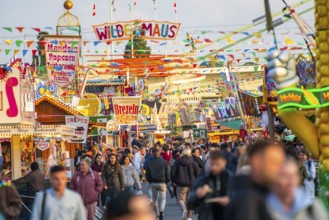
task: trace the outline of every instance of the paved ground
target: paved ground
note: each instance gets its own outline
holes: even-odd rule
[[[171,199],[169,194],[167,192],[167,200],[166,207],[165,211],[164,220],[181,220],[181,218],[182,214],[180,209],[178,205],[177,206],[176,198],[173,198]],[[147,184],[145,183],[143,183],[143,191],[145,195],[147,195],[146,188],[147,188]],[[197,215],[194,215],[193,218],[193,220],[197,220]]]

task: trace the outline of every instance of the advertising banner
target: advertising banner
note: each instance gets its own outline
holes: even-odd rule
[[[75,133],[76,137],[75,138],[71,138],[70,137],[69,142],[74,143],[85,143],[86,141],[88,131],[89,117],[79,116],[66,116],[66,125],[75,127]]]
[[[75,36],[45,36],[45,51],[48,80],[52,82],[60,87],[64,87],[72,83],[76,72],[76,66],[78,65],[80,52],[81,48],[81,37]]]
[[[12,67],[17,63],[13,62],[9,67],[4,68],[0,68],[0,115],[1,121],[0,119],[0,124],[20,124],[22,115],[21,112],[21,83],[20,76],[21,72],[18,68]]]
[[[117,124],[120,125],[136,125],[138,122],[138,116],[140,108],[141,98],[139,97],[113,97],[112,100],[113,106],[113,110],[116,117]]]
[[[133,33],[136,36],[140,36],[145,39],[162,40],[175,40],[177,36],[180,27],[180,23],[176,23],[165,21],[151,21],[133,20],[131,21],[121,21],[114,23],[106,23],[98,25],[93,26],[95,34],[99,41],[106,41],[108,42],[113,41],[117,41],[130,40]]]

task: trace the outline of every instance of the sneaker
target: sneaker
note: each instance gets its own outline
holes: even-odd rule
[[[164,218],[163,211],[160,211],[159,220],[163,220],[164,219],[163,216]]]
[[[182,216],[182,220],[187,220],[187,210],[184,210]]]

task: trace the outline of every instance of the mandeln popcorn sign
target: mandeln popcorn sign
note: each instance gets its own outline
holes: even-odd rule
[[[80,53],[81,47],[81,37],[75,36],[45,36],[45,51],[46,61],[48,80],[52,82],[60,87],[64,87],[72,83],[76,72],[76,68],[78,64],[79,60]]]

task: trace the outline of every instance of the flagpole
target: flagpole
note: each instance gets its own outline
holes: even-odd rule
[[[177,23],[178,18],[177,9],[177,0],[175,0],[174,6],[175,14],[175,20]]]
[[[154,19],[157,20],[157,4],[156,0],[153,0],[154,4]]]
[[[114,0],[110,0],[110,23],[114,22],[113,21],[113,6]],[[111,49],[112,61],[114,58],[114,51],[113,42],[111,42]],[[108,47],[109,49],[109,44]]]

